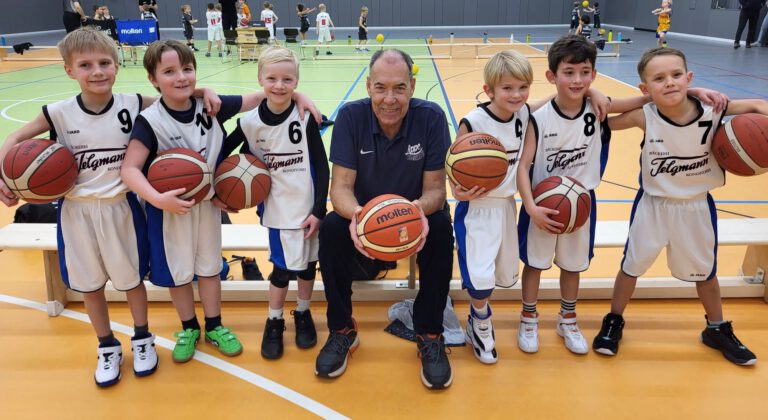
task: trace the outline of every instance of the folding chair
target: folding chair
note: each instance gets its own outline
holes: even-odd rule
[[[296,43],[299,32],[298,29],[294,28],[284,28],[283,33],[284,31],[285,41],[287,43]]]

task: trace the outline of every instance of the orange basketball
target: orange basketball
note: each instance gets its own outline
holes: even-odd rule
[[[712,146],[712,151],[720,166],[732,173],[742,176],[751,176],[760,174],[768,171],[768,117],[758,114],[744,114],[735,117],[725,123],[716,131]]]
[[[181,148],[174,148],[159,153],[148,169],[147,180],[157,191],[161,193],[180,188],[186,188],[186,191],[177,197],[185,200],[194,199],[196,204],[203,200],[208,194],[211,188],[212,178],[210,168],[202,155],[189,149]]]
[[[14,194],[30,203],[46,203],[54,201],[64,196],[74,187],[78,174],[78,169],[75,158],[72,153],[61,144],[45,139],[33,139],[20,142],[11,148],[3,160],[2,169],[2,177],[7,186]]]
[[[580,183],[576,180],[570,177],[560,176],[552,176],[541,181],[534,189],[533,194],[535,203],[540,206],[559,211],[559,214],[551,216],[552,219],[563,224],[564,227],[561,233],[569,233],[573,232],[582,226],[586,222],[589,217],[591,209],[591,199],[589,191]]]
[[[422,224],[419,209],[403,197],[391,194],[384,194],[370,200],[363,208],[357,221],[357,234],[365,249],[374,258],[385,261],[396,261],[407,257],[415,253],[422,238]]]
[[[268,196],[271,185],[271,178],[267,165],[254,156],[247,154],[239,154],[230,156],[223,160],[216,169],[214,179],[214,189],[218,198],[228,206],[238,210],[257,206]]]
[[[446,172],[450,179],[455,183],[467,189],[471,189],[475,186],[484,187],[486,191],[494,189],[505,179],[509,164],[505,148],[498,140],[489,134],[471,132],[458,137],[450,147],[446,157]]]

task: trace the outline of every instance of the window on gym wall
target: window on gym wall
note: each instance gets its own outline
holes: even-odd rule
[[[711,0],[711,9],[739,9],[740,7],[739,0]]]

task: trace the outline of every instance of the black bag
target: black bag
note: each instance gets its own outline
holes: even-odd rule
[[[368,258],[357,252],[355,254],[351,261],[350,271],[352,272],[352,280],[371,280],[383,278],[386,274],[387,269],[385,266],[385,262],[378,260]],[[383,275],[379,276],[382,271],[384,271]]]
[[[54,203],[38,204],[25,203],[17,209],[14,215],[14,223],[57,223],[57,204],[55,201]]]

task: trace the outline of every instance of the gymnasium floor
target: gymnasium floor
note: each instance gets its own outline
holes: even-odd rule
[[[500,359],[495,367],[478,364],[467,347],[452,348],[454,386],[443,392],[429,392],[419,382],[415,345],[383,332],[389,302],[356,302],[355,308],[362,344],[351,361],[347,372],[336,381],[320,380],[313,375],[314,359],[325,338],[324,302],[312,303],[321,343],[315,349],[300,352],[293,344],[293,325],[289,318],[285,354],[279,362],[267,362],[258,355],[267,303],[226,302],[223,306],[224,322],[238,333],[246,349],[240,357],[225,358],[209,345],[200,344],[197,359],[185,365],[172,364],[169,347],[178,321],[171,303],[150,304],[150,326],[159,339],[160,368],[154,376],[136,379],[130,372],[131,358],[127,350],[122,382],[109,390],[97,389],[92,381],[96,342],[81,303],[70,304],[62,317],[48,318],[41,304],[45,299],[42,262],[38,252],[0,251],[0,319],[7,320],[0,341],[0,403],[6,418],[114,418],[133,417],[146,407],[164,418],[322,417],[381,418],[430,418],[484,416],[492,418],[674,418],[760,418],[766,410],[763,387],[768,377],[762,362],[751,368],[736,367],[697,341],[703,323],[703,310],[696,300],[636,300],[630,305],[621,353],[614,359],[592,353],[579,357],[568,353],[553,330],[557,301],[541,302],[540,353],[528,356],[516,348],[519,302],[494,302],[494,322]],[[721,90],[733,98],[768,97],[768,49],[734,50],[729,44],[672,38],[669,43],[688,54],[695,85]],[[0,71],[0,139],[37,114],[43,104],[77,94],[77,85],[62,72],[60,63],[34,62],[1,62]],[[458,58],[451,60],[420,60],[415,96],[436,101],[445,109],[455,134],[455,123],[482,99],[482,70],[485,60]],[[600,220],[627,220],[637,184],[640,130],[614,133],[608,167],[597,194]],[[299,89],[312,97],[323,112],[332,118],[345,101],[365,97],[366,61],[303,61]],[[623,31],[634,43],[623,46],[621,58],[598,58],[599,76],[594,86],[614,97],[637,95],[635,65],[643,49],[653,44],[653,33]],[[766,178],[740,178],[729,175],[727,185],[713,192],[721,217],[768,217]],[[238,94],[259,89],[255,64],[206,58],[198,54],[198,86],[208,86],[223,94]],[[760,299],[730,299],[725,302],[726,318],[733,319],[738,336],[760,357],[768,357],[768,333],[764,321],[768,308]],[[142,67],[131,64],[120,70],[115,91],[154,94]],[[579,304],[580,323],[587,339],[592,340],[609,302],[582,300]],[[613,277],[621,258],[620,250],[598,250],[593,265],[584,277]],[[718,271],[723,277],[736,275],[745,250],[740,247],[720,247]],[[125,303],[113,303],[111,311],[116,333],[127,349],[132,322]],[[544,77],[545,59],[535,58],[531,101],[555,93]],[[410,51],[423,54],[426,33],[388,31],[386,44],[414,43]],[[515,29],[515,39],[521,41],[530,30],[534,41],[552,41],[565,30],[558,27]],[[476,30],[456,30],[456,42],[479,42],[482,34]],[[490,42],[507,42],[510,29],[489,29]],[[663,254],[647,275],[668,276]],[[234,223],[257,223],[254,213],[246,211],[233,217]],[[0,208],[0,225],[11,222],[14,209]],[[466,302],[458,302],[456,311],[462,323],[466,316]],[[445,42],[448,34],[434,31],[435,43]],[[265,255],[258,254],[261,268],[268,271]],[[328,147],[333,128],[322,135]],[[43,35],[37,45],[55,42]],[[527,46],[518,47],[523,53],[536,53]],[[400,268],[389,277],[403,276]],[[556,270],[543,275],[557,277]],[[235,119],[225,125],[233,129]]]

